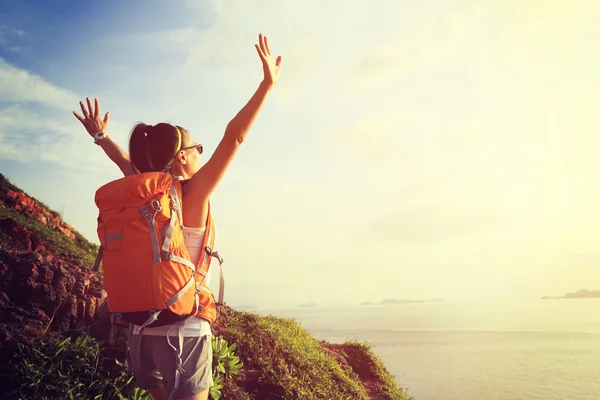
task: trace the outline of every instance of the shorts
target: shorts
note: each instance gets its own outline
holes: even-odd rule
[[[159,388],[164,388],[164,398],[169,398],[174,386],[176,367],[176,353],[169,345],[166,336],[135,335],[131,334],[129,342],[131,363],[137,384],[140,388],[148,390]],[[183,337],[183,349],[181,357],[183,370],[180,376],[179,386],[176,390],[174,398],[185,398],[201,393],[213,386],[212,365],[212,345],[211,336],[207,335],[199,337]],[[178,337],[171,337],[171,343],[178,348]]]

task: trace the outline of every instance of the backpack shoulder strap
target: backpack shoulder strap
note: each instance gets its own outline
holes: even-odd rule
[[[206,224],[205,234],[203,240],[202,247],[203,251],[201,253],[198,263],[197,270],[201,275],[205,276],[210,266],[210,260],[213,250],[215,240],[213,219],[212,218],[210,202],[208,204],[208,210]]]
[[[215,226],[211,211],[210,202],[209,201],[206,225],[206,229],[203,241],[201,255],[198,264],[197,271],[205,278],[210,268],[211,260],[214,257],[219,262],[220,276],[218,303],[222,303],[224,296],[224,278],[222,265],[224,261],[222,257],[214,250],[215,236]]]
[[[173,179],[170,189],[171,199],[171,218],[164,233],[163,244],[160,250],[161,259],[167,259],[186,265],[193,273],[196,269],[196,266],[188,259],[174,255],[169,251],[169,247],[174,234],[176,230],[181,231],[183,230],[182,208],[181,199],[180,201],[182,190],[181,183],[178,179]],[[188,283],[191,284],[192,280]]]
[[[101,245],[100,244],[99,249],[94,263],[93,270],[94,272],[98,272],[102,260],[103,254],[103,249]]]

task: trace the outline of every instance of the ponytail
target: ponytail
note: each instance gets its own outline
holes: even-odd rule
[[[129,147],[130,158],[134,168],[141,173],[156,171],[162,171],[169,168],[174,159],[181,148],[183,143],[188,138],[181,135],[188,135],[183,128],[165,123],[160,123],[154,126],[143,123],[138,123],[133,129],[130,136]]]
[[[134,168],[141,173],[152,171],[154,169],[151,162],[150,151],[150,147],[148,143],[146,129],[149,126],[143,123],[138,123],[131,132],[129,143],[129,150],[131,163]]]

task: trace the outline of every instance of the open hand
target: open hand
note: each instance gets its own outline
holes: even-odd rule
[[[80,102],[80,106],[83,113],[84,117],[82,117],[75,112],[72,112],[75,116],[83,125],[87,131],[89,135],[93,137],[96,133],[102,131],[106,133],[106,130],[108,125],[110,113],[108,112],[105,114],[104,119],[101,118],[100,113],[100,109],[99,102],[97,98],[95,100],[95,107],[96,108],[92,109],[92,105],[90,99],[86,97],[88,109],[86,110],[82,100]]]
[[[267,37],[260,33],[259,38],[259,44],[255,44],[258,53],[263,65],[264,77],[264,82],[270,85],[274,85],[278,81],[280,74],[280,65],[282,60],[282,56],[278,56],[276,60],[274,61],[269,48],[268,41]]]

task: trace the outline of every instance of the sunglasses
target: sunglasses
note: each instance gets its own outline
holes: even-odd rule
[[[184,147],[181,148],[180,151],[191,149],[196,149],[201,155],[203,152],[203,148],[201,144],[196,144],[196,145]]]

